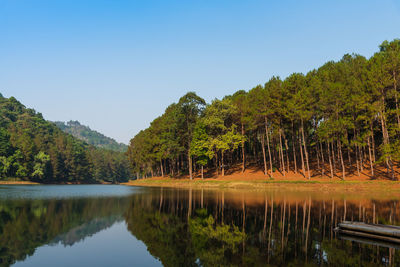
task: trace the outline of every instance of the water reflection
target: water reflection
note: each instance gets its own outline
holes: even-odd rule
[[[152,255],[159,258],[165,266],[188,266],[200,264],[205,266],[226,265],[250,265],[254,266],[270,264],[275,266],[308,264],[312,265],[347,266],[386,266],[395,266],[399,264],[399,253],[394,246],[379,246],[366,242],[352,242],[349,237],[339,238],[333,229],[342,220],[360,221],[372,223],[399,224],[398,200],[347,199],[342,197],[313,194],[283,193],[266,192],[262,193],[232,191],[222,191],[153,189],[149,192],[132,196],[126,219],[128,223],[128,229],[139,239],[144,241]]]
[[[222,265],[243,266],[285,266],[289,265],[330,266],[400,266],[398,245],[338,235],[332,229],[343,220],[400,225],[399,204],[396,198],[351,195],[287,192],[280,191],[260,192],[205,190],[162,189],[154,188],[131,191],[118,197],[114,194],[91,197],[78,197],[76,191],[71,197],[57,198],[0,198],[0,265],[8,266],[16,262],[34,265],[40,257],[48,262],[63,256],[70,247],[80,249],[70,254],[80,259],[72,265],[95,264],[99,266],[112,263],[119,265],[143,264],[152,266],[162,264],[166,266],[218,266]],[[105,254],[94,255],[100,245],[104,245]],[[45,254],[45,247],[50,245],[55,248]],[[118,192],[125,189],[117,188]]]
[[[116,221],[121,219],[121,216],[128,206],[128,198],[91,198],[87,199],[49,200],[9,200],[0,202],[0,264],[7,266],[18,260],[24,260],[27,256],[32,255],[37,247],[62,241],[66,245],[71,245],[111,225]]]

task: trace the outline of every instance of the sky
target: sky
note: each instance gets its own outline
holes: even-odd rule
[[[167,106],[176,101],[188,91],[194,91],[208,102],[240,90],[248,90],[259,84],[264,84],[274,75],[284,78],[294,72],[305,73],[331,60],[340,60],[345,53],[356,53],[369,57],[375,53],[382,41],[400,38],[400,0],[339,0],[313,1],[283,0],[279,1],[235,0],[205,0],[179,1],[143,0],[139,1],[83,0],[0,0],[0,93],[7,97],[14,96],[26,106],[42,113],[45,118],[52,121],[76,120],[120,142],[128,143],[131,138],[141,130],[147,128],[152,120],[162,114]]]

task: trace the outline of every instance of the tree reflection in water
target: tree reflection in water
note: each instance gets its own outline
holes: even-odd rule
[[[114,197],[110,198],[79,198],[50,200],[46,199],[24,200],[4,200],[0,201],[0,266],[7,266],[34,254],[36,248],[46,244],[54,244],[60,242],[65,245],[71,246],[87,237],[92,235],[103,229],[107,228],[117,221],[123,220],[122,215],[128,206],[129,198],[123,198]]]
[[[370,243],[352,241],[347,238],[342,239],[332,230],[343,220],[399,225],[398,201],[385,199],[348,198],[333,194],[299,193],[255,192],[179,189],[152,189],[142,194],[132,196],[129,209],[126,213],[126,219],[130,232],[146,244],[151,254],[160,259],[165,266],[183,266],[202,265],[206,266],[227,265],[250,265],[255,266],[268,264],[274,266],[291,265],[364,266],[395,266],[400,264],[398,250],[393,246],[377,246]]]
[[[333,230],[336,225],[343,220],[399,225],[398,200],[392,200],[387,197],[378,197],[349,195],[289,192],[276,191],[266,192],[231,190],[223,191],[219,190],[163,189],[152,188],[140,190],[131,195],[120,197],[14,200],[0,200],[0,266],[7,266],[34,253],[37,247],[60,242],[69,247],[118,221],[125,220],[129,231],[138,239],[144,242],[149,252],[166,266],[218,266],[222,265],[237,266],[295,266],[299,265],[318,266],[400,266],[398,245],[346,237],[340,238]],[[117,250],[121,248],[114,247],[109,249]]]

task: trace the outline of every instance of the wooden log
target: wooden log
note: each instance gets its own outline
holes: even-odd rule
[[[364,238],[371,239],[380,240],[397,244],[400,244],[400,239],[397,238],[380,235],[373,234],[364,232],[354,231],[349,230],[345,230],[338,228],[336,228],[335,231],[336,231],[340,234],[356,236]]]
[[[349,241],[356,242],[364,244],[376,246],[389,248],[400,249],[400,244],[396,243],[379,240],[366,238],[361,237],[357,236],[348,235],[344,234],[339,234],[339,236],[338,237],[343,240],[347,240]]]
[[[380,227],[389,228],[393,229],[400,230],[400,226],[389,225],[379,224],[370,224],[362,222],[354,221],[342,221],[341,223],[345,224],[362,225],[370,225]]]
[[[344,230],[356,231],[368,233],[376,235],[381,235],[391,237],[400,238],[400,227],[396,226],[383,225],[379,224],[369,224],[358,222],[354,222],[343,221],[343,222],[338,224],[339,228],[339,229]]]

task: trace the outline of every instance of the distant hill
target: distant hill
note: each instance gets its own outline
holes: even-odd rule
[[[89,144],[98,147],[110,150],[121,152],[127,152],[127,145],[123,144],[124,143],[119,143],[113,139],[102,134],[94,130],[92,130],[87,126],[80,124],[80,122],[71,120],[65,123],[60,121],[56,121],[55,124],[63,131],[70,134],[79,139],[84,141]]]

